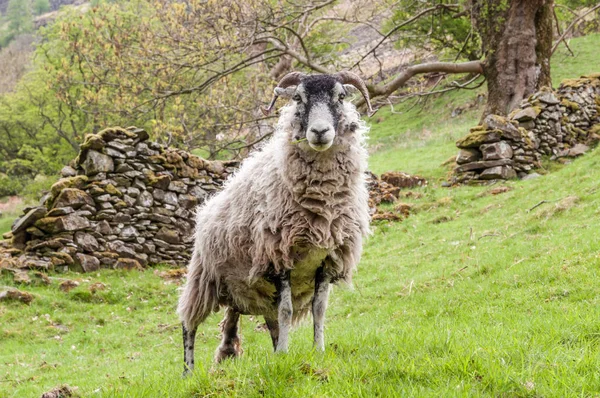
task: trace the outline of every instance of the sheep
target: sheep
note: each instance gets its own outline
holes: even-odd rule
[[[221,325],[222,340],[215,353],[215,362],[241,354],[238,326],[240,315],[262,315],[269,330],[275,352],[287,352],[289,328],[312,311],[314,323],[314,347],[322,352],[325,348],[323,326],[330,285],[339,281],[350,283],[353,271],[360,259],[363,239],[369,232],[368,194],[365,182],[367,152],[365,146],[365,139],[368,129],[353,105],[344,101],[350,85],[356,87],[364,97],[368,110],[372,112],[367,89],[363,81],[354,73],[344,72],[328,75],[308,75],[294,71],[280,80],[269,107],[262,110],[267,114],[272,110],[278,97],[291,98],[290,104],[282,108],[276,130],[269,142],[247,159],[225,185],[222,191],[208,200],[197,212],[194,250],[187,270],[187,280],[179,300],[178,313],[182,322],[184,349],[184,375],[192,371],[194,366],[194,341],[198,325],[222,306],[227,308]]]

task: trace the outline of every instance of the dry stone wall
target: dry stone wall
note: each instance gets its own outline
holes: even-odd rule
[[[68,166],[61,171],[63,178],[53,185],[50,193],[43,198],[40,206],[25,209],[23,216],[16,220],[7,238],[12,238],[12,245],[8,252],[11,257],[3,261],[13,261],[20,268],[46,269],[67,268],[89,272],[102,267],[115,268],[139,268],[147,264],[166,263],[184,265],[190,259],[193,236],[195,207],[220,188],[226,177],[237,168],[237,162],[210,162],[181,150],[168,148],[148,140],[148,135],[144,130],[133,128],[111,128],[87,137],[72,167]]]
[[[600,140],[600,73],[563,81],[556,92],[546,89],[533,95],[524,102],[506,118],[495,115],[489,115],[480,126],[473,127],[468,135],[457,141],[459,152],[456,159],[457,165],[453,182],[458,183],[473,181],[497,179],[523,178],[539,166],[542,155],[554,159],[579,156]]]

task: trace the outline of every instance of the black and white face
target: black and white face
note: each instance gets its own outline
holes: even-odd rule
[[[345,87],[336,79],[328,75],[306,76],[298,86],[284,89],[276,88],[276,94],[285,97],[292,98],[296,107],[292,124],[295,128],[294,139],[299,140],[306,138],[307,143],[313,150],[321,152],[327,150],[333,145],[337,132],[337,127],[342,116],[343,108],[343,101],[347,94]]]

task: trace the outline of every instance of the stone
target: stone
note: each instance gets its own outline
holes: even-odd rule
[[[16,234],[26,230],[27,228],[31,226],[38,220],[46,215],[47,210],[44,206],[39,206],[31,209],[23,216],[15,221],[12,226],[11,231],[14,234]]]
[[[511,119],[516,120],[520,122],[524,122],[532,120],[537,118],[540,113],[541,109],[538,107],[526,107],[528,108],[518,110],[512,113],[511,114]]]
[[[161,202],[163,202],[166,192],[165,191],[161,189],[155,188],[153,192],[153,198],[158,201]]]
[[[75,233],[74,238],[75,243],[82,249],[87,252],[94,252],[99,249],[99,245],[95,237],[88,233],[82,232],[80,231]]]
[[[26,228],[26,232],[31,235],[37,237],[44,237],[45,235],[45,233],[33,226]]]
[[[122,213],[118,213],[113,219],[112,221],[115,223],[130,223],[132,219],[132,218],[130,215]]]
[[[481,145],[487,143],[491,143],[500,141],[502,137],[501,131],[497,130],[491,130],[489,131],[477,131],[470,133],[456,142],[456,146],[461,149],[472,148],[477,148]]]
[[[38,228],[48,233],[57,233],[67,231],[75,231],[87,228],[91,225],[88,219],[74,214],[69,214],[69,215],[57,217],[45,217],[38,220],[34,225]]]
[[[134,147],[130,145],[128,145],[124,143],[119,140],[115,140],[107,143],[107,146],[115,149],[121,152],[125,153],[129,151],[133,151]]]
[[[527,174],[520,179],[524,181],[535,179],[540,177],[543,176],[537,173],[533,172],[534,173]]]
[[[151,254],[156,252],[156,247],[153,243],[149,242],[145,242],[142,246],[142,251],[147,254]]]
[[[530,121],[523,122],[519,122],[519,127],[521,127],[527,130],[531,130],[535,128],[535,122],[532,120],[528,120]]]
[[[177,244],[181,243],[181,240],[179,234],[180,233],[175,230],[166,228],[167,227],[163,227],[156,233],[155,238],[172,244]]]
[[[75,258],[76,258],[76,262],[80,265],[84,272],[90,272],[97,271],[100,267],[100,262],[97,258],[93,256],[80,253],[76,253]]]
[[[129,258],[118,258],[115,263],[113,267],[115,269],[136,270],[142,270],[143,268],[139,261],[137,259]]]
[[[208,195],[207,191],[206,191],[199,186],[194,186],[190,188],[189,193],[199,199],[203,199]]]
[[[558,112],[546,112],[544,115],[547,119],[555,121],[558,121],[560,118],[560,113]]]
[[[154,203],[153,194],[149,192],[144,190],[140,194],[137,199],[136,204],[143,207],[148,208],[152,207]]]
[[[103,172],[110,172],[114,171],[114,164],[113,159],[109,156],[101,153],[94,150],[89,150],[85,159],[82,166],[88,176],[97,174]]]
[[[178,205],[178,201],[177,194],[173,192],[169,191],[164,193],[163,203],[171,205],[176,206]]]
[[[551,105],[555,105],[560,103],[560,102],[554,94],[553,92],[543,92],[537,96],[537,99],[542,102]]]
[[[158,151],[150,149],[146,143],[145,142],[141,142],[136,145],[136,149],[138,153],[144,156],[149,156],[158,155],[159,153]]]
[[[125,195],[123,196],[123,200],[129,207],[133,207],[136,203],[137,202],[136,198],[134,198],[128,195]]]
[[[124,241],[118,240],[117,240],[107,243],[107,248],[111,251],[116,253],[121,256],[133,258],[136,254],[134,250],[123,242]]]
[[[72,177],[77,175],[77,171],[72,167],[67,165],[68,166],[64,166],[61,170],[60,173],[62,177]]]
[[[509,120],[504,117],[497,115],[492,114],[487,116],[484,120],[483,125],[486,130],[500,130],[506,138],[517,137],[521,137],[518,128],[513,125]]]
[[[395,187],[402,188],[411,188],[419,186],[426,186],[427,182],[424,178],[417,176],[410,175],[402,172],[391,171],[384,173],[380,176],[381,180]]]
[[[75,210],[71,207],[57,207],[59,208],[54,208],[47,213],[46,216],[51,217],[56,217],[66,215],[73,213],[74,213]]]
[[[571,157],[575,157],[580,156],[584,154],[591,149],[590,148],[590,147],[584,144],[578,143],[577,144],[568,150],[567,156]]]
[[[496,179],[507,179],[516,178],[516,174],[515,170],[511,167],[505,166],[499,166],[486,169],[479,175],[479,179],[485,180]]]
[[[174,180],[176,181],[171,181],[167,190],[185,194],[186,193],[187,193],[188,188],[186,184],[182,181],[180,181]]]
[[[460,149],[458,154],[456,158],[456,163],[460,165],[480,160],[482,157],[482,155],[480,151],[474,148],[466,148],[464,149]]]
[[[53,258],[60,259],[63,264],[70,265],[74,264],[74,261],[71,255],[63,251],[58,251],[60,252],[54,252],[48,253],[49,257]]]
[[[171,177],[168,175],[159,175],[152,178],[150,180],[150,185],[161,190],[167,190],[171,182]]]
[[[508,159],[512,158],[513,154],[512,147],[505,141],[501,141],[496,143],[490,144],[485,144],[480,146],[480,149],[483,155],[483,160],[487,160]]]
[[[140,193],[141,193],[140,189],[139,189],[135,187],[130,187],[128,188],[127,189],[127,194],[132,197],[135,198],[139,197]]]
[[[33,300],[33,295],[27,292],[18,290],[19,289],[10,288],[9,290],[1,291],[0,294],[0,301],[19,301],[26,304],[30,304]]]
[[[501,160],[479,161],[470,163],[459,166],[455,170],[457,173],[461,173],[474,170],[491,168],[499,166],[512,166],[513,161],[509,159],[499,159]]]
[[[60,193],[53,204],[53,208],[70,207],[76,210],[85,205],[95,206],[94,200],[91,196],[84,191],[76,188],[64,188]]]
[[[134,168],[129,165],[125,163],[122,164],[118,166],[117,165],[115,172],[118,173],[123,173],[127,172],[134,171]]]
[[[137,230],[132,226],[127,226],[122,229],[122,230],[119,236],[123,239],[128,239],[137,237],[139,234]]]
[[[191,209],[195,208],[198,204],[199,203],[198,198],[192,195],[184,194],[180,194],[178,200],[179,204],[182,208],[187,209]]]
[[[106,154],[107,155],[112,158],[119,158],[123,159],[127,156],[123,153],[115,149],[108,147],[104,150]]]

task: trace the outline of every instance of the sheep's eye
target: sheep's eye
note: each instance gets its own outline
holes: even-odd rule
[[[301,100],[302,100],[300,95],[298,94],[297,94],[293,96],[293,100],[297,102],[301,102]]]
[[[339,100],[342,101],[345,97],[346,95],[344,93],[340,93],[342,94],[339,94]]]

